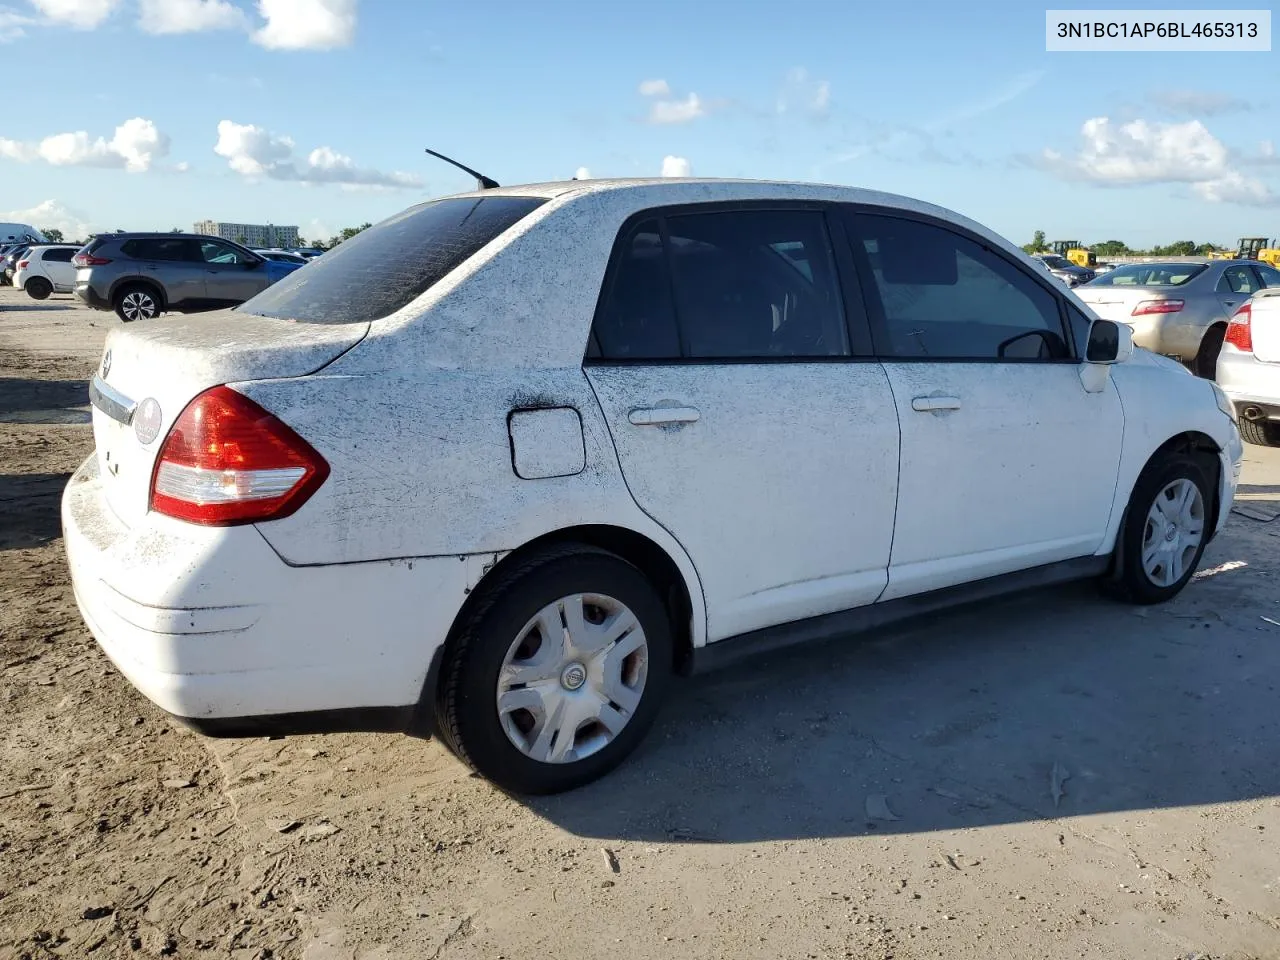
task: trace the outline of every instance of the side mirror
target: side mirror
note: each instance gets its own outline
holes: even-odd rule
[[[1086,350],[1086,362],[1098,364],[1113,364],[1127,361],[1132,356],[1134,348],[1132,337],[1132,329],[1126,324],[1099,319],[1094,321],[1090,327]]]
[[[267,261],[264,259],[252,259],[246,262],[245,267],[247,269],[256,269],[262,266]]]

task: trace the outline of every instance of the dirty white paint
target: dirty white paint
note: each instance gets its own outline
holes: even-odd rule
[[[160,404],[162,435],[197,392],[227,382],[297,429],[331,464],[331,477],[296,515],[254,527],[198,528],[146,512],[150,475],[157,449],[95,411],[98,471],[69,486],[63,505],[68,550],[81,607],[104,648],[145,693],[175,713],[224,716],[414,702],[431,657],[467,595],[503,555],[540,536],[582,524],[612,525],[644,535],[674,559],[692,598],[691,628],[696,646],[755,628],[1052,560],[1109,551],[1134,480],[1154,449],[1177,432],[1200,429],[1224,448],[1224,497],[1233,492],[1240,441],[1205,383],[1177,373],[1143,352],[1107,370],[1089,393],[1074,366],[849,362],[592,368],[584,373],[582,359],[608,256],[623,219],[649,207],[704,201],[761,199],[849,201],[914,210],[959,222],[1016,259],[1023,253],[980,226],[928,204],[868,191],[792,184],[686,180],[575,182],[490,191],[487,195],[538,195],[550,201],[410,304],[373,324],[304,325],[232,311],[134,324],[111,334],[109,384],[137,402],[151,396]],[[686,407],[689,423],[657,426],[632,421],[635,409]],[[915,410],[920,396],[959,398],[959,409]]]
[[[519,410],[509,414],[508,428],[514,470],[521,479],[542,479],[571,476],[581,472],[585,466],[585,452],[581,418],[576,409],[567,406],[547,409]]]

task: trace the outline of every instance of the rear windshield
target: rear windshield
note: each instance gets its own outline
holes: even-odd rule
[[[1092,287],[1113,286],[1148,286],[1174,287],[1184,284],[1207,269],[1206,264],[1186,263],[1169,264],[1133,264],[1121,266],[1099,276],[1087,285]]]
[[[541,198],[506,197],[448,198],[411,208],[360,233],[327,252],[304,270],[291,273],[236,309],[256,315],[320,324],[362,323],[380,319],[405,306],[459,266],[474,253],[547,201]]]

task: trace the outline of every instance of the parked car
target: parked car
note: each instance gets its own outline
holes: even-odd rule
[[[1091,281],[1096,275],[1095,271],[1089,268],[1076,265],[1064,257],[1054,254],[1038,254],[1033,257],[1038,260],[1056,277],[1068,285],[1073,287]]]
[[[204,235],[167,233],[118,233],[94,238],[72,258],[76,268],[75,293],[92,308],[114,311],[126,322],[154,317],[163,312],[197,312],[223,308],[244,302],[301,265],[268,260],[237,243]]]
[[[303,257],[308,260],[321,256],[325,251],[321,249],[313,248],[296,248],[289,251]]]
[[[298,266],[304,265],[308,262],[306,258],[288,251],[256,249],[253,251],[266,259],[278,262],[294,264]]]
[[[70,293],[74,288],[76,271],[71,261],[78,249],[76,245],[60,244],[48,245],[42,244],[30,247],[17,262],[13,280],[14,286],[23,289],[34,299],[41,300],[48,298],[53,292]]]
[[[1109,262],[1098,262],[1093,269],[1096,277],[1109,272],[1115,269],[1117,265]]]
[[[1134,603],[1161,603],[1182,591],[1231,506],[1243,448],[1225,395],[1171,361],[1133,348],[1128,326],[1092,316],[1076,296],[989,229],[930,204],[850,187],[695,180],[574,182],[487,190],[419,204],[366,230],[232,311],[112,330],[90,389],[97,451],[72,476],[61,503],[65,544],[79,608],[102,648],[144,695],[198,729],[223,737],[349,729],[437,733],[462,760],[510,791],[550,793],[600,777],[638,745],[676,673],[712,666],[752,650],[836,635],[1028,585],[1099,576]]]
[[[1280,447],[1280,284],[1259,291],[1237,309],[1230,321],[1217,362],[1217,383],[1234,405],[1243,439],[1251,444]]]
[[[1143,262],[1121,266],[1075,291],[1101,317],[1129,324],[1136,344],[1189,365],[1201,377],[1213,379],[1229,318],[1238,306],[1261,288],[1280,286],[1280,272],[1268,265],[1249,261],[1204,261]]]
[[[14,275],[17,269],[17,263],[30,247],[32,243],[24,242],[11,246],[8,250],[0,259],[0,283],[12,284]]]

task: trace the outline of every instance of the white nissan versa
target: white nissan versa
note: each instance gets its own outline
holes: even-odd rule
[[[755,181],[577,181],[486,190],[420,204],[369,229],[232,311],[140,322],[112,332],[91,387],[96,451],[71,478],[62,503],[65,540],[78,603],[92,632],[122,672],[161,708],[214,736],[371,729],[436,734],[462,759],[507,790],[548,793],[586,783],[615,765],[643,738],[674,675],[761,647],[844,633],[1018,587],[1096,576],[1138,604],[1164,601],[1181,591],[1230,510],[1243,450],[1230,405],[1215,385],[1132,345],[1128,326],[1093,318],[1073,294],[990,230],[946,210],[902,197],[846,188]]]

